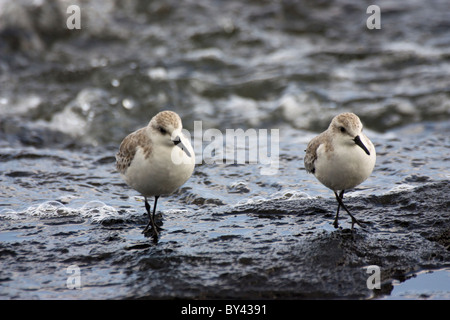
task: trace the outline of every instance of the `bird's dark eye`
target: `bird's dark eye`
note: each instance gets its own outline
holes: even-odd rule
[[[162,128],[164,127],[159,127],[158,130],[159,130],[162,135],[163,133],[163,135],[167,133],[166,129]]]
[[[341,133],[345,133],[346,131],[346,129],[345,128],[341,126],[339,129],[340,129]]]

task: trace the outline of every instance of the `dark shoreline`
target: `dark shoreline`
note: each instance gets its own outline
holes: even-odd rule
[[[348,198],[348,207],[369,226],[364,229],[356,227],[352,233],[346,216],[341,219],[342,228],[327,232],[319,226],[324,223],[331,225],[335,206],[333,199],[321,199],[266,202],[262,204],[239,206],[228,212],[215,211],[209,214],[211,227],[228,219],[242,219],[244,225],[215,228],[215,236],[205,234],[202,225],[205,218],[190,223],[189,230],[169,229],[162,233],[162,241],[155,245],[147,239],[127,240],[127,235],[139,233],[143,218],[136,221],[113,220],[102,224],[92,224],[89,220],[71,217],[17,221],[5,221],[2,232],[12,232],[16,239],[0,243],[2,289],[0,297],[8,299],[27,299],[35,295],[40,298],[68,298],[145,299],[371,299],[390,294],[393,280],[404,281],[419,271],[450,267],[449,200],[450,185],[447,180],[428,184],[411,190],[379,196]],[[79,265],[87,286],[82,290],[68,290],[64,287],[49,289],[55,281],[64,284],[64,266]],[[8,286],[31,274],[54,274],[48,281],[42,280],[43,288],[15,290],[15,294],[8,293]],[[368,290],[366,281],[369,276],[364,268],[370,265],[380,266],[381,275],[381,289]],[[243,235],[231,233],[236,228],[242,228]],[[282,233],[290,230],[293,235],[283,238]],[[50,295],[41,292],[55,290]],[[180,236],[186,243],[175,239]],[[166,215],[165,220],[174,218]],[[89,275],[97,273],[98,278]]]

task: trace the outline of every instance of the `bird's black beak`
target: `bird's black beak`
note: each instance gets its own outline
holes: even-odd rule
[[[181,140],[179,136],[176,136],[175,139],[172,140],[174,144],[175,145],[182,149],[185,152],[188,157],[191,157],[191,155],[190,153],[184,145]]]
[[[355,143],[355,144],[362,148],[366,153],[368,155],[370,155],[370,153],[368,149],[366,147],[362,142],[359,136],[357,136],[353,139]]]

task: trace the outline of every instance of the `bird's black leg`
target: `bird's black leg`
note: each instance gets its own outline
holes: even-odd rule
[[[335,191],[335,195],[338,202],[340,206],[342,206],[345,210],[350,216],[352,220],[352,230],[355,223],[359,225],[359,226],[364,228],[356,218],[352,215],[344,204],[342,200]],[[342,195],[343,197],[343,193],[341,191]]]
[[[336,228],[338,228],[338,219],[340,207],[341,206],[339,202],[338,201],[338,206],[335,218],[333,225]],[[339,195],[339,197],[342,201],[343,197],[345,190],[342,190]],[[337,193],[335,192],[336,197],[338,197]]]
[[[153,212],[151,215],[150,210],[150,206],[147,200],[147,198],[145,198],[145,205],[148,215],[149,221],[142,233],[145,234],[149,231],[150,226],[152,227],[154,231],[156,236],[158,236],[158,230],[160,230],[160,228],[156,226],[155,220],[157,201],[159,197],[160,196],[155,196],[155,199],[153,208]]]
[[[157,226],[156,225],[155,220],[156,222],[155,218],[156,219],[155,217],[156,209],[157,202],[159,198],[159,196],[155,196],[155,198],[153,210],[152,220],[153,228],[154,228],[156,232],[157,231],[161,229]]]
[[[148,230],[151,224],[153,224],[152,221],[153,220],[150,212],[150,206],[148,202],[146,196],[145,198],[145,207],[148,215],[149,221],[142,233],[144,233],[145,234]]]

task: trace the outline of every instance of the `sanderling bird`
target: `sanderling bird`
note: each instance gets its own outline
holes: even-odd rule
[[[160,229],[155,225],[155,214],[158,198],[162,195],[168,195],[185,183],[193,172],[195,164],[195,154],[189,141],[182,132],[182,121],[177,113],[170,111],[162,111],[153,117],[147,126],[130,134],[122,141],[119,151],[116,156],[116,167],[127,184],[144,196],[149,221],[142,233],[146,234],[152,227],[153,233],[157,238]],[[152,215],[150,211],[150,206],[146,197],[155,197]]]
[[[306,171],[314,174],[317,179],[324,185],[333,191],[338,202],[338,207],[333,225],[337,229],[338,223],[339,208],[342,206],[350,216],[352,220],[352,230],[355,223],[361,226],[357,219],[352,215],[343,203],[344,192],[349,189],[353,188],[367,179],[372,172],[376,161],[376,153],[373,144],[363,132],[363,126],[358,116],[352,113],[342,113],[333,118],[327,130],[311,140],[307,146],[306,153],[304,160]]]

